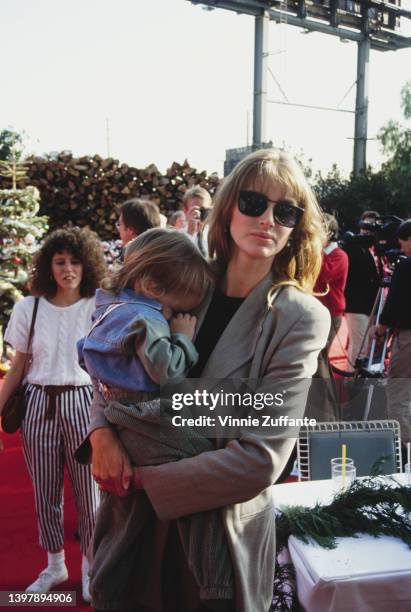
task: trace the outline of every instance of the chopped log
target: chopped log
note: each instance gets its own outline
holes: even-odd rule
[[[205,188],[213,195],[219,183],[217,175],[207,176],[206,172],[198,172],[185,160],[182,165],[174,161],[163,175],[154,163],[143,169],[136,168],[112,158],[104,159],[98,155],[73,158],[71,153],[64,151],[55,158],[34,156],[27,160],[28,174],[24,184],[37,186],[41,194],[41,203],[40,214],[49,215],[51,229],[63,226],[70,222],[81,227],[88,226],[97,232],[102,239],[107,240],[118,237],[115,225],[118,215],[117,210],[119,205],[130,197],[141,197],[148,198],[158,205],[161,212],[167,214],[182,208],[182,199],[186,190],[192,186],[199,184]],[[10,183],[4,178],[0,178],[0,188],[10,188]],[[23,180],[18,185],[23,186]]]

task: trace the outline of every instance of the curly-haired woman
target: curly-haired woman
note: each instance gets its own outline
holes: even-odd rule
[[[82,583],[83,597],[89,601],[87,560],[85,556],[93,530],[98,500],[98,491],[92,478],[89,466],[80,466],[74,459],[74,451],[87,431],[92,390],[89,377],[77,363],[76,341],[87,333],[95,306],[94,293],[106,270],[102,249],[96,235],[85,229],[71,228],[58,230],[50,234],[34,258],[31,280],[31,295],[16,303],[4,338],[17,350],[12,365],[0,392],[0,414],[6,401],[21,380],[27,351],[30,355],[31,364],[26,377],[26,414],[21,428],[25,458],[34,489],[40,544],[48,553],[48,565],[25,591],[32,593],[44,593],[67,579],[68,575],[64,554],[63,511],[63,474],[66,465],[74,491],[79,515],[80,542],[83,555],[82,570]],[[31,348],[27,346],[35,302],[35,297],[39,298]]]

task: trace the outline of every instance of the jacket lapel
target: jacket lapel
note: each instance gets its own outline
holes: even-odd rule
[[[273,283],[271,274],[262,280],[244,301],[227,326],[216,345],[201,375],[202,377],[217,378],[227,378],[242,366],[253,358],[258,340],[261,334],[264,318],[268,311],[267,296],[269,290]],[[207,297],[198,315],[198,330],[201,326],[212,297],[212,293]]]

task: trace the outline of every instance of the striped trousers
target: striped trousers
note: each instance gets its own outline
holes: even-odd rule
[[[93,533],[96,513],[99,502],[99,490],[92,477],[90,465],[81,465],[74,459],[74,452],[86,435],[89,422],[89,410],[92,397],[92,386],[84,386],[65,391],[56,398],[56,412],[52,418],[46,418],[49,397],[42,388],[28,384],[26,391],[26,414],[21,427],[24,455],[34,488],[36,511],[38,523],[40,545],[49,552],[59,551],[64,546],[63,505],[64,466],[66,466],[74,492],[79,518],[80,545],[82,553],[86,554]]]

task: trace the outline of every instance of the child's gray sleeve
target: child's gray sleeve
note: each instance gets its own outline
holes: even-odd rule
[[[169,326],[165,322],[153,319],[140,319],[139,324],[140,330],[136,337],[136,351],[147,373],[153,381],[157,383],[169,381],[176,382],[185,378],[198,359],[198,354],[190,339],[185,334],[177,333],[170,333]]]

